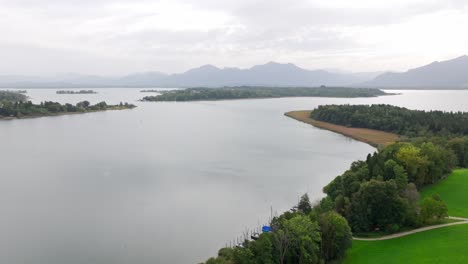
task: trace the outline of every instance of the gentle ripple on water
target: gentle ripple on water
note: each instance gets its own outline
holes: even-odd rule
[[[0,136],[2,140],[0,151],[0,207],[2,212],[0,222],[0,263],[45,263],[49,264],[116,263],[192,263],[201,261],[216,253],[217,249],[249,227],[254,227],[268,219],[271,206],[280,213],[296,203],[300,195],[307,191],[314,200],[322,196],[321,190],[332,178],[346,170],[352,161],[363,158],[373,150],[370,146],[327,131],[321,130],[285,117],[283,113],[290,110],[311,109],[321,104],[355,104],[388,103],[416,109],[467,110],[468,91],[401,91],[403,95],[374,98],[345,99],[331,98],[294,98],[208,102],[172,103],[145,103],[136,101],[144,95],[137,89],[94,89],[100,93],[91,95],[56,95],[55,90],[41,89],[29,89],[28,94],[35,103],[45,100],[75,103],[81,101],[117,103],[125,101],[139,105],[135,110],[116,111],[0,122]]]

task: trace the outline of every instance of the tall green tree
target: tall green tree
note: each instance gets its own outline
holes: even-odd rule
[[[351,247],[352,243],[352,235],[351,230],[346,219],[337,213],[333,211],[322,214],[320,217],[321,243],[321,250],[323,258],[326,262],[333,260],[342,258],[345,254],[346,250]]]

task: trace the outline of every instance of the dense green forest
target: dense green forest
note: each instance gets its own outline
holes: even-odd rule
[[[258,240],[245,241],[241,246],[220,249],[217,258],[211,258],[206,263],[222,264],[227,263],[333,263],[343,257],[346,251],[351,245],[351,232],[355,235],[362,236],[391,233],[443,222],[449,210],[438,194],[421,198],[419,192],[423,187],[434,184],[445,178],[455,167],[468,167],[468,137],[464,135],[461,123],[468,113],[454,113],[414,111],[402,108],[384,105],[355,107],[347,106],[322,106],[313,111],[312,118],[343,125],[354,126],[358,124],[369,124],[360,126],[394,132],[399,132],[409,136],[406,142],[397,142],[368,155],[365,160],[354,161],[348,170],[324,187],[325,197],[314,205],[310,204],[306,196],[302,198],[297,211],[285,213],[271,221],[273,232],[261,234]],[[349,120],[361,114],[359,122]],[[445,130],[434,124],[445,124]],[[294,230],[303,230],[303,234]],[[417,129],[424,129],[420,134]],[[401,126],[400,122],[408,127]]]
[[[293,97],[341,97],[345,98],[362,97],[375,97],[389,94],[377,89],[363,88],[322,87],[311,88],[303,87],[225,87],[223,88],[192,88],[180,90],[163,91],[161,95],[155,96],[147,96],[142,99],[142,101],[188,101],[211,100],[245,99],[254,98],[270,98]]]
[[[421,202],[419,198],[419,190],[424,187],[438,182],[451,172],[453,168],[465,166],[467,162],[465,157],[468,153],[468,138],[432,138],[427,140],[420,140],[413,142],[398,143],[391,145],[380,151],[368,155],[365,161],[357,161],[352,164],[350,169],[327,185],[323,191],[328,195],[322,202],[329,204],[332,208],[346,218],[354,232],[369,232],[378,230],[389,232],[395,232],[404,227],[419,227],[423,225],[437,223],[447,215],[447,208],[438,196],[427,197]]]
[[[34,104],[30,101],[25,102],[23,101],[4,101],[0,101],[0,119],[11,118],[22,118],[29,117],[48,116],[60,114],[73,113],[81,113],[99,111],[109,110],[130,109],[135,107],[135,105],[125,103],[121,103],[117,105],[109,105],[104,102],[102,102],[92,105],[87,101],[80,102],[74,105],[68,103],[62,104],[55,102],[42,102],[39,104]]]
[[[326,105],[320,106],[311,113],[311,118],[318,120],[351,127],[367,128],[391,132],[410,137],[427,136],[435,136],[433,135],[447,136],[451,135],[455,136],[468,135],[468,113],[458,112],[429,111],[411,110],[397,106],[385,105]]]
[[[18,92],[6,91],[0,91],[0,102],[9,102],[26,101],[28,97],[23,94]]]

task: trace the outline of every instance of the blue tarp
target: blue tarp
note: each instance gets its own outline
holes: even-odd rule
[[[262,228],[262,232],[267,233],[271,231],[272,230],[270,226],[263,226]]]

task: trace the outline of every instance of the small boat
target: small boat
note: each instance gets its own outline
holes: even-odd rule
[[[259,237],[260,234],[256,232],[252,234],[251,237],[252,240],[256,240],[260,238]]]

